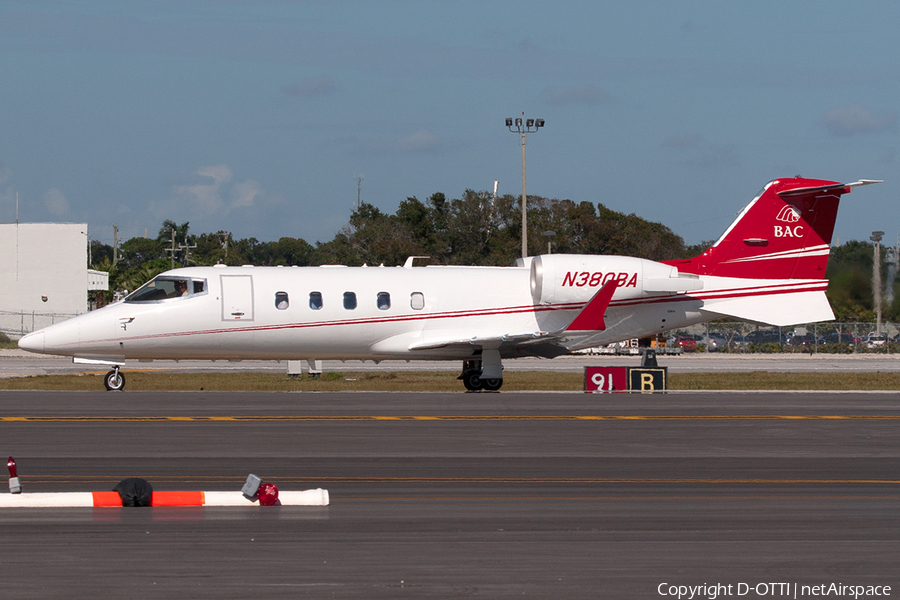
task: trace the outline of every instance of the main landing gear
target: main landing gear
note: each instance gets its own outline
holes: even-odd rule
[[[483,378],[482,360],[468,360],[463,362],[463,368],[462,373],[459,377],[468,391],[497,391],[501,388],[503,381],[502,377],[498,378],[489,377]]]
[[[108,391],[120,391],[124,388],[125,382],[124,374],[119,371],[119,367],[115,366],[113,370],[107,373],[104,379],[104,385]]]

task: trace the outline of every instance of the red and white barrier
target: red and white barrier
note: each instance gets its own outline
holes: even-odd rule
[[[0,494],[0,508],[79,507],[122,507],[122,500],[117,492],[65,492],[45,493]],[[157,491],[152,493],[152,506],[157,507],[222,506],[260,506],[257,501],[247,499],[241,492],[221,491]],[[329,495],[327,490],[319,488],[305,491],[279,491],[278,496],[279,504],[285,506],[329,506]]]

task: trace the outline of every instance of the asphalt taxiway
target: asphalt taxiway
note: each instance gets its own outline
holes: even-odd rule
[[[284,489],[328,488],[332,500],[329,507],[41,509],[10,509],[0,513],[0,576],[15,598],[100,596],[225,598],[230,597],[448,598],[452,597],[659,598],[658,586],[774,582],[813,584],[835,582],[900,586],[900,393],[671,393],[663,395],[589,395],[578,393],[422,394],[414,393],[0,392],[0,451],[16,457],[25,492],[110,490],[122,477],[145,477],[157,490],[234,490],[252,472]]]

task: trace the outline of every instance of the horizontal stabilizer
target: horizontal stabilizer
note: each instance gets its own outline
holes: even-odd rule
[[[754,322],[777,326],[786,326],[833,320],[834,316],[824,291],[806,291],[787,294],[777,294],[718,300],[708,300],[704,303],[703,311]]]
[[[883,183],[883,180],[871,180],[864,179],[849,183],[837,183],[823,186],[794,188],[789,190],[778,192],[778,195],[783,198],[830,191],[841,190],[843,194],[849,192],[852,188],[861,186],[879,183]]]

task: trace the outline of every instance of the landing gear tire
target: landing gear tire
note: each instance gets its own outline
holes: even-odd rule
[[[489,391],[497,391],[501,388],[503,381],[501,377],[496,379],[480,379],[484,390]]]
[[[468,371],[463,374],[462,378],[465,388],[469,391],[480,391],[484,386],[484,382],[480,377],[480,371]]]
[[[120,372],[118,368],[117,368],[107,373],[104,379],[104,385],[108,391],[120,391],[124,388],[125,382],[124,374]]]

